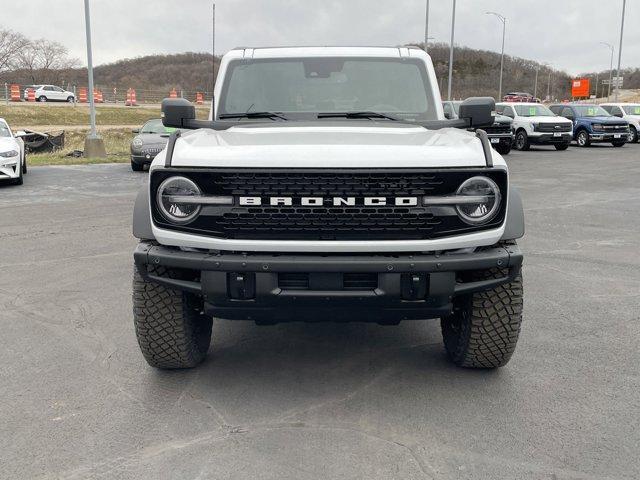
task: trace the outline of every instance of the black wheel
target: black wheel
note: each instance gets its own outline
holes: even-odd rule
[[[616,141],[612,142],[612,144],[613,146],[618,148],[623,146],[627,143],[624,141]]]
[[[67,99],[68,104],[69,103],[73,103],[74,102],[74,98],[73,96],[69,96]]]
[[[39,103],[40,102],[47,102],[47,97],[43,95],[38,98]]]
[[[199,364],[205,358],[211,341],[212,319],[202,314],[202,299],[194,295],[170,289],[156,283],[146,281],[134,266],[133,287],[133,310],[135,331],[141,351],[148,364],[155,368],[168,369],[190,368]],[[185,279],[182,272],[172,271],[165,268],[148,266],[149,272],[159,276],[167,276]]]
[[[472,368],[494,368],[506,365],[514,352],[521,328],[523,304],[523,290],[521,273],[510,283],[499,286],[492,290],[467,295],[454,300],[454,314],[440,319],[445,349],[450,359],[458,366]],[[507,271],[503,269],[493,269],[485,272],[471,272],[469,280],[484,280],[506,276]]]
[[[569,144],[567,141],[566,143],[556,144],[554,145],[556,149],[556,150],[561,151],[567,150],[569,146]]]
[[[511,149],[511,144],[499,144],[494,147],[496,151],[502,155],[506,155],[510,153]]]
[[[590,146],[591,142],[590,141],[588,132],[586,130],[582,130],[580,131],[579,131],[576,137],[576,141],[579,147],[586,147]]]
[[[22,185],[23,183],[23,177],[24,171],[23,173],[23,168],[18,168],[19,174],[18,178],[14,179],[13,182],[16,185]]]
[[[131,167],[133,171],[138,172],[143,171],[144,169],[144,165],[138,163],[133,160],[131,160]]]
[[[515,142],[515,147],[516,149],[521,151],[525,151],[529,150],[530,146],[530,145],[527,134],[524,130],[520,130],[516,133]]]
[[[639,139],[639,135],[638,131],[634,126],[630,126],[629,141],[629,143],[638,143]]]

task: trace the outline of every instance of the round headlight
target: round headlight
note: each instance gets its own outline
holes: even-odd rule
[[[134,147],[138,147],[138,148],[143,146],[143,142],[144,143],[142,139],[138,137],[137,137],[133,140],[132,144]]]
[[[457,204],[456,209],[459,216],[464,222],[473,225],[483,224],[488,222],[497,215],[501,200],[501,196],[500,191],[496,183],[487,177],[477,176],[468,179],[461,184],[456,193],[460,196],[464,196],[477,197],[477,201],[472,201],[468,203]]]
[[[187,224],[194,220],[198,215],[201,209],[201,205],[181,202],[179,197],[200,195],[201,191],[195,183],[188,178],[176,176],[164,180],[159,187],[157,193],[157,203],[161,213],[169,221],[176,224]]]

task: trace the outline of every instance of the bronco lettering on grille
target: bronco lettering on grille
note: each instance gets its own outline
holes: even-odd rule
[[[328,198],[320,197],[267,197],[263,199],[262,197],[249,197],[241,196],[239,199],[239,205],[244,206],[260,206],[264,204],[272,206],[291,206],[295,205],[304,206],[324,206],[326,201],[334,206],[353,206],[357,205],[372,206],[382,206],[386,205],[405,206],[418,206],[418,197],[395,197],[391,198],[383,197],[332,197]]]

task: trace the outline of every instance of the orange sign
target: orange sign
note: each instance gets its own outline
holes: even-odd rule
[[[582,98],[580,97],[588,98],[590,95],[590,80],[586,78],[581,79],[576,79],[572,80],[572,91],[571,95],[575,98]]]

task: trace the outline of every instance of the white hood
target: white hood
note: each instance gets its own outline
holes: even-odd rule
[[[481,167],[486,165],[481,143],[474,133],[452,128],[432,131],[419,127],[400,125],[349,125],[329,125],[261,126],[236,126],[224,131],[205,129],[185,133],[176,143],[171,165],[178,167],[333,168],[388,168]],[[153,167],[164,164],[166,149],[153,161]],[[504,160],[494,151],[493,159],[495,166],[505,166]]]
[[[526,120],[533,123],[562,123],[573,124],[573,122],[565,117],[553,116],[554,117],[548,116],[531,116],[526,118]]]

